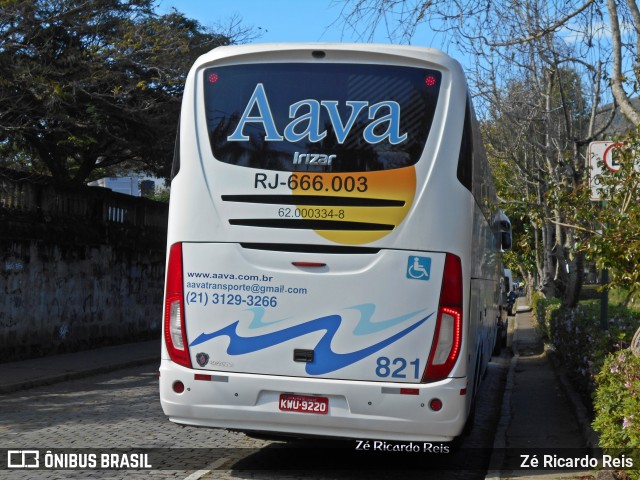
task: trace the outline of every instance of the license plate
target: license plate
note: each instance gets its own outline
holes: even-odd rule
[[[327,397],[286,394],[281,394],[279,400],[279,409],[282,411],[287,411],[304,413],[323,414],[327,414],[329,402]]]

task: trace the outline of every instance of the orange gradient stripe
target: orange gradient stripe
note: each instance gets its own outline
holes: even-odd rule
[[[369,207],[365,206],[351,207],[326,207],[335,211],[344,210],[344,217],[341,221],[386,224],[396,227],[403,221],[411,207],[416,191],[416,175],[414,166],[404,168],[380,171],[368,172],[334,173],[311,173],[311,177],[318,175],[322,177],[323,185],[327,186],[324,190],[312,192],[315,196],[345,197],[396,200],[405,202],[403,207]],[[373,242],[380,239],[389,234],[393,230],[349,231],[315,230],[319,235],[336,243],[348,245],[359,245]],[[343,188],[339,191],[333,191],[329,186],[338,184],[339,182],[332,183],[333,177],[342,177]],[[355,179],[355,187],[352,191],[348,191],[343,187],[351,182],[348,177]],[[294,195],[303,195],[310,194],[308,190],[304,191],[299,187],[292,191]],[[358,187],[364,190],[363,183],[366,183],[366,191],[358,191]],[[304,174],[300,172],[296,175],[300,177]],[[305,208],[301,203],[298,207]]]

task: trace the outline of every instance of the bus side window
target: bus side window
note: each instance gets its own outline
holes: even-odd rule
[[[501,251],[505,252],[510,250],[512,247],[512,230],[511,223],[508,217],[500,210],[494,220],[494,224],[498,227]]]
[[[171,173],[170,179],[172,180],[178,173],[180,169],[180,119],[179,117],[178,122],[174,151]]]
[[[473,167],[473,135],[471,117],[470,100],[467,99],[462,137],[457,170],[457,177],[462,184],[464,186],[470,191],[472,191]]]

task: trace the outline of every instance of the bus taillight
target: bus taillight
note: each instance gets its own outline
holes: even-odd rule
[[[191,368],[192,366],[188,350],[186,339],[184,311],[183,286],[182,263],[182,243],[177,243],[172,245],[170,249],[166,283],[165,301],[164,334],[165,343],[170,357],[172,361],[181,365]]]
[[[463,296],[462,289],[462,271],[460,258],[451,254],[446,255],[442,287],[440,297],[440,303],[431,352],[423,378],[423,382],[431,382],[444,379],[450,374],[458,358],[461,349],[462,337],[462,300]]]
[[[427,75],[425,78],[425,82],[424,82],[427,87],[432,87],[436,85],[437,83],[437,79],[435,75]]]

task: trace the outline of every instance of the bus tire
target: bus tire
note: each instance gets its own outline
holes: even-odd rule
[[[492,353],[493,356],[498,356],[500,355],[503,344],[502,338],[501,335],[499,328],[496,333],[496,338],[494,343],[494,347]]]

